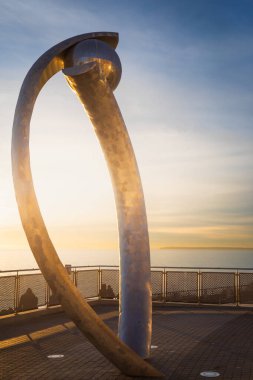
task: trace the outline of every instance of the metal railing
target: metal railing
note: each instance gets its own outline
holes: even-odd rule
[[[153,301],[189,303],[202,304],[213,304],[217,305],[228,304],[237,306],[246,305],[253,305],[253,269],[243,268],[238,269],[230,268],[217,268],[169,267],[171,268],[151,267],[152,294]],[[59,304],[57,297],[50,289],[39,269],[25,269],[19,270],[0,271],[0,315],[10,314],[42,307],[48,307]],[[78,266],[68,268],[69,275],[75,285],[86,299],[118,299],[119,295],[119,269],[115,266]]]

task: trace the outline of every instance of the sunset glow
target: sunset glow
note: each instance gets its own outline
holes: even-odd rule
[[[19,219],[12,182],[10,153],[11,131],[15,104],[22,81],[29,68],[42,52],[64,38],[93,30],[119,31],[120,39],[118,50],[122,61],[122,80],[115,93],[129,132],[136,155],[144,190],[149,226],[151,248],[168,247],[253,247],[253,143],[252,114],[252,14],[246,5],[239,8],[233,1],[235,11],[228,14],[225,3],[210,1],[203,6],[200,0],[191,5],[191,12],[182,11],[178,2],[160,1],[158,7],[155,2],[147,0],[130,3],[120,2],[112,14],[110,8],[99,7],[100,1],[88,2],[58,2],[11,1],[1,5],[1,34],[8,37],[8,41],[2,41],[1,82],[0,181],[0,249],[29,248]],[[31,125],[31,163],[35,186],[43,216],[56,247],[61,249],[118,248],[118,239],[115,203],[109,174],[98,142],[83,109],[67,86],[62,74],[58,74],[46,86],[37,101]]]

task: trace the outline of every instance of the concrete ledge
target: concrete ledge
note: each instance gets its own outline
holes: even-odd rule
[[[15,325],[20,324],[18,323],[28,322],[29,320],[33,320],[42,316],[52,315],[55,314],[64,312],[64,311],[61,305],[55,305],[57,306],[43,307],[42,307],[38,309],[25,311],[26,312],[20,312],[16,314],[10,314],[2,316],[0,316],[0,326]],[[88,300],[89,305],[92,306],[98,305],[113,306],[117,306],[118,304],[118,300],[114,299],[102,300],[97,299],[95,300]]]
[[[0,326],[16,325],[20,323],[27,322],[36,318],[43,316],[51,315],[59,313],[63,313],[64,311],[61,305],[55,305],[57,306],[52,306],[33,310],[29,310],[24,312],[20,312],[16,314],[11,314],[0,316]],[[153,310],[164,308],[183,309],[210,309],[219,311],[223,311],[227,310],[232,311],[239,311],[246,312],[244,311],[253,312],[253,305],[246,305],[238,306],[230,304],[230,305],[199,304],[189,303],[182,303],[164,302],[156,301],[152,303]],[[91,307],[99,305],[103,306],[118,306],[119,301],[116,299],[96,299],[94,300],[88,300],[88,302]]]
[[[190,303],[170,302],[153,301],[152,305],[153,309],[160,308],[158,309],[172,307],[175,309],[180,308],[204,309],[221,310],[249,311],[253,311],[253,305],[244,305],[238,306],[234,304],[219,304],[221,305],[213,304],[206,304]]]
[[[0,325],[3,326],[11,325],[15,324],[16,325],[23,322],[28,322],[29,320],[33,320],[36,318],[46,315],[51,315],[56,313],[63,312],[63,309],[61,305],[56,305],[58,306],[53,306],[51,307],[32,310],[27,311],[18,313],[16,314],[5,315],[0,317]]]

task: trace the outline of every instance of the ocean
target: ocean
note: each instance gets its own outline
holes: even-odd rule
[[[197,268],[202,267],[215,268],[213,267],[226,268],[253,268],[253,250],[238,249],[163,249],[161,250],[151,250],[151,266],[172,267],[192,267]],[[69,263],[73,266],[101,265],[119,265],[119,252],[115,250],[93,250],[60,250],[58,254],[64,265]],[[37,264],[30,250],[7,250],[0,250],[0,270],[25,269],[38,268]]]

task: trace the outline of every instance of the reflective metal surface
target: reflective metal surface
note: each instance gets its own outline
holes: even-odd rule
[[[141,185],[135,160],[125,126],[110,86],[115,87],[120,77],[120,72],[116,57],[111,63],[114,71],[110,80],[111,72],[104,56],[96,57],[95,62],[86,62],[86,67],[76,66],[81,72],[80,78],[92,92],[90,99],[88,92],[82,90],[79,95],[86,107],[95,127],[105,154],[112,176],[117,205],[119,224],[122,272],[121,281],[121,304],[120,335],[125,341],[129,339],[132,346],[135,340],[135,336],[140,330],[141,346],[142,352],[146,352],[150,345],[149,337],[151,333],[151,297],[148,238],[145,209]],[[61,69],[66,68],[69,64],[66,54],[73,54],[67,50],[83,40],[94,39],[104,41],[113,47],[117,46],[118,34],[102,32],[77,36],[64,41],[50,49],[37,60],[28,73],[23,83],[19,96],[16,108],[13,126],[12,151],[13,176],[17,202],[23,226],[30,246],[37,262],[48,284],[57,297],[67,313],[89,340],[96,346],[98,350],[127,375],[134,376],[162,376],[159,372],[143,360],[130,348],[117,338],[90,307],[72,282],[60,260],[47,232],[38,204],[34,189],[30,165],[29,142],[30,121],[36,99],[41,89],[48,79]],[[69,81],[77,77],[74,70]],[[105,143],[108,133],[110,144]],[[108,100],[101,103],[101,96]],[[96,108],[100,103],[103,108]],[[143,307],[139,307],[143,300]],[[85,61],[87,57],[84,53]],[[109,162],[113,158],[114,162]]]
[[[119,58],[115,50],[107,44],[99,40],[93,39],[90,40],[86,40],[79,43],[69,50],[65,56],[64,62],[66,66],[71,68],[64,71],[65,75],[70,75],[74,73],[77,75],[78,71],[81,75],[83,69],[86,70],[87,66],[83,68],[79,66],[82,66],[90,62],[97,62],[100,72],[100,77],[103,81],[106,79],[111,89],[114,90],[117,86],[120,80],[122,71],[121,67],[121,63]]]
[[[86,42],[78,43],[65,58],[70,62],[73,57],[74,64],[78,61],[79,65],[63,71],[69,84],[79,98],[91,120],[103,151],[111,176],[115,196],[118,218],[118,223],[120,242],[120,306],[119,337],[142,357],[149,357],[150,351],[152,320],[151,310],[152,306],[149,241],[146,214],[142,186],[133,150],[125,124],[107,78],[112,76],[109,70],[117,75],[116,80],[120,78],[120,67],[116,53],[107,72],[104,72],[96,58],[101,56],[96,49],[98,45],[102,47],[102,55],[107,58],[111,56],[113,50],[108,48],[108,56],[106,53],[107,47],[105,43],[93,40],[95,60],[90,56],[87,61],[85,50]],[[88,41],[89,47],[92,41]]]

